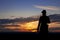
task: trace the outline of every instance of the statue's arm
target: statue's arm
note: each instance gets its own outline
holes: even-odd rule
[[[40,28],[40,17],[39,20],[37,30],[41,29]]]
[[[50,18],[48,18],[49,22],[50,24]]]
[[[48,23],[50,23],[50,18],[48,16]]]

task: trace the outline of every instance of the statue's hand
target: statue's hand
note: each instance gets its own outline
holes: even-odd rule
[[[37,32],[39,32],[39,28],[37,28]]]

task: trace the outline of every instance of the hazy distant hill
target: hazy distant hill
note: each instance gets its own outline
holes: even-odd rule
[[[51,20],[52,21],[56,22],[60,22],[60,14],[52,14],[54,15],[49,15],[49,16]]]

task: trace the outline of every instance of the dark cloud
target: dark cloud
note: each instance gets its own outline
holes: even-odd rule
[[[37,16],[32,16],[34,17],[29,17],[25,18],[21,17],[21,18],[9,19],[0,19],[0,24],[4,24],[11,23],[17,23],[15,22],[19,23],[17,22],[21,23],[26,22],[36,21],[40,18]],[[35,17],[36,17],[36,18],[35,19]]]
[[[14,17],[16,16],[12,16],[10,17]]]
[[[40,16],[34,16],[25,18],[24,17],[12,19],[0,19],[0,24],[4,24],[11,23],[17,23],[15,22],[20,23],[29,22],[34,21],[38,21]],[[60,14],[52,14],[54,15],[49,15],[51,21],[54,22],[60,22]]]

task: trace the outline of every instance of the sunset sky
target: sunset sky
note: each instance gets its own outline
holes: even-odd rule
[[[20,17],[27,17],[35,15],[40,15],[42,10],[45,9],[47,10],[47,15],[54,14],[59,14],[60,12],[60,0],[0,0],[0,19],[8,18],[12,18],[13,16],[13,18]]]

